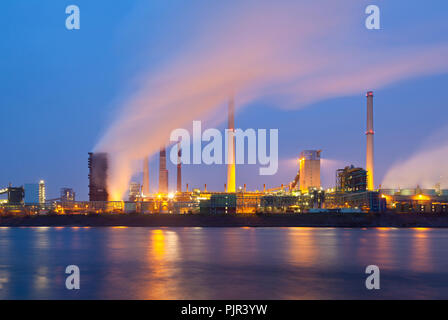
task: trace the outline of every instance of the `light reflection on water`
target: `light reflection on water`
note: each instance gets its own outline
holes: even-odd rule
[[[124,227],[99,228],[58,227],[54,228],[0,228],[0,299],[177,299],[301,299],[386,298],[448,298],[448,230],[422,228],[406,229],[384,228],[364,229],[314,228],[131,228]],[[65,290],[65,267],[71,264],[79,265],[81,272],[81,288],[78,292]],[[381,271],[381,289],[377,291],[367,291],[364,286],[366,265],[377,264]]]

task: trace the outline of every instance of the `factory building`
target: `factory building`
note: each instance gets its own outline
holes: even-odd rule
[[[309,189],[315,188],[319,189],[321,187],[320,172],[320,158],[321,150],[305,150],[301,152],[299,162],[299,188],[302,192],[306,192]]]
[[[24,185],[24,189],[25,195],[24,200],[25,204],[30,205],[35,205],[39,203],[39,184],[35,183],[29,183]]]
[[[88,160],[89,174],[89,201],[107,201],[109,196],[107,188],[108,166],[108,157],[107,153],[91,153],[90,151]]]
[[[423,189],[417,186],[416,188],[408,189],[380,189],[381,196],[387,203],[387,210],[403,213],[448,213],[448,190],[439,188],[431,189]]]
[[[13,205],[19,205],[23,204],[24,194],[24,188],[22,187],[12,187],[11,185],[5,188],[1,189],[0,190],[0,195],[6,194],[7,195],[7,199],[5,200],[1,200],[0,203],[4,204]]]
[[[21,204],[23,203],[24,195],[24,188],[22,187],[9,187],[8,190],[8,203],[18,205],[16,204]]]
[[[130,184],[129,191],[129,201],[137,201],[140,197],[141,199],[141,192],[142,188],[140,184],[140,183],[135,182],[131,182]]]
[[[39,203],[41,204],[45,204],[46,198],[46,189],[44,180],[40,180],[39,185]]]
[[[33,183],[25,184],[24,187],[24,194],[25,192],[24,200],[25,204],[33,205],[40,204],[42,205],[45,204],[46,198],[46,192],[45,183],[42,179],[39,183]]]
[[[76,201],[76,198],[74,190],[71,188],[61,188],[60,191],[60,198],[61,202],[72,202]]]
[[[210,199],[202,200],[199,203],[200,213],[207,214],[207,213],[214,214],[232,214],[236,213],[237,203],[237,197],[235,193],[225,193],[221,194],[211,194],[209,198]]]
[[[336,170],[336,189],[327,190],[325,197],[325,208],[329,209],[342,208],[350,208],[365,212],[380,212],[385,211],[385,201],[380,197],[379,192],[367,190],[368,172],[364,169],[355,167],[352,165],[344,168]]]
[[[345,192],[341,192],[337,191],[335,192],[327,192],[325,196],[325,208],[331,209],[336,208],[350,208],[361,211],[366,212],[382,212],[386,210],[386,202],[380,196],[379,192],[373,191]]]
[[[362,168],[355,168],[353,165],[345,167],[344,169],[338,169],[336,172],[336,190],[344,192],[353,192],[366,191],[367,187],[367,171]]]

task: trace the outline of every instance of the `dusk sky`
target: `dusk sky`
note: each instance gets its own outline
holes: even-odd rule
[[[270,38],[287,43],[282,50],[274,50],[258,57],[260,62],[253,70],[264,70],[247,79],[235,78],[236,128],[279,128],[279,172],[273,176],[258,176],[259,165],[237,167],[237,186],[245,184],[251,190],[286,184],[294,178],[298,168],[295,160],[303,149],[322,149],[322,180],[325,187],[333,186],[335,179],[335,169],[352,164],[365,167],[366,91],[374,91],[374,108],[376,185],[381,183],[389,170],[427,147],[436,143],[446,147],[448,68],[448,26],[446,22],[448,3],[442,0],[422,1],[348,1],[350,8],[331,9],[325,7],[328,1],[316,1],[315,9],[322,5],[321,18],[328,15],[328,21],[314,21],[317,30],[297,12],[297,25],[280,26],[269,35],[255,23],[248,24],[261,32],[252,45],[245,37],[245,11],[254,7],[255,1],[92,1],[4,0],[0,5],[1,48],[0,53],[0,111],[1,153],[0,188],[11,182],[15,187],[45,179],[49,198],[57,198],[61,187],[73,187],[79,200],[87,200],[88,182],[87,153],[108,144],[121,132],[114,124],[143,112],[140,119],[149,130],[136,128],[119,142],[127,146],[136,143],[134,133],[149,144],[158,138],[150,128],[162,125],[164,112],[181,121],[191,130],[191,120],[202,120],[222,130],[226,122],[224,105],[204,105],[215,117],[196,118],[204,111],[181,105],[161,112],[162,104],[152,107],[151,103],[159,98],[157,94],[172,94],[182,101],[178,86],[189,73],[188,66],[199,66],[213,54],[219,64],[223,58],[215,53],[232,41],[232,33],[242,24],[242,35],[235,34],[234,56],[243,44],[249,62],[252,49],[271,47],[264,40]],[[183,183],[202,188],[206,182],[209,189],[223,191],[226,166],[189,166],[183,168]],[[381,30],[366,30],[364,7],[374,3],[381,8]],[[81,15],[81,30],[67,30],[65,8],[72,4],[79,6]],[[272,71],[291,62],[295,55],[297,66],[310,69],[306,76],[295,70],[278,74]],[[160,75],[167,75],[168,84],[158,93],[150,92],[145,83],[158,80]],[[156,191],[158,158],[153,156],[150,169],[150,189]],[[322,38],[314,43],[307,38],[305,46],[294,44],[293,38],[311,34]],[[329,60],[341,63],[324,69],[319,59],[325,50]],[[170,190],[175,188],[175,166],[169,163]],[[219,79],[221,70],[230,69],[228,79],[233,80],[232,66],[221,65],[214,76]],[[138,97],[144,97],[147,109],[130,106]],[[183,72],[172,82],[165,70],[178,70]],[[226,28],[230,16],[234,30],[228,34],[214,31]],[[423,159],[421,166],[437,166],[433,161]],[[342,29],[338,30],[338,19],[346,21]],[[436,174],[443,175],[448,166],[444,165]],[[141,175],[137,171],[131,180],[139,181]],[[274,1],[279,7],[292,1]],[[284,27],[288,35],[275,34]],[[263,26],[270,29],[274,24],[268,21]],[[301,54],[282,55],[295,50]],[[197,70],[198,78],[202,73],[212,71]],[[323,85],[326,79],[335,86]]]

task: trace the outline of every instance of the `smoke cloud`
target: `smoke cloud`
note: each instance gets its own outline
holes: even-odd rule
[[[440,188],[448,188],[448,162],[446,161],[448,154],[448,143],[445,141],[448,134],[448,126],[441,129],[436,133],[427,138],[422,146],[412,155],[407,159],[398,162],[389,169],[384,178],[382,184],[383,188],[414,188],[418,185],[422,188],[434,188],[436,184],[440,184]]]
[[[382,186],[385,188],[415,188],[417,185],[423,188],[433,188],[438,182],[442,188],[448,188],[448,164],[445,157],[448,155],[448,145],[445,146],[429,149],[419,152],[410,158],[392,167],[385,176]]]
[[[363,93],[409,77],[448,71],[447,45],[393,47],[379,42],[369,43],[369,30],[364,27],[364,7],[357,1],[345,1],[343,6],[333,1],[287,1],[231,1],[227,10],[214,11],[211,2],[207,1],[201,9],[204,13],[198,21],[192,36],[177,54],[154,72],[140,75],[140,89],[123,102],[116,120],[109,127],[95,149],[110,153],[109,191],[112,199],[121,199],[133,174],[142,169],[134,164],[145,156],[158,152],[160,146],[166,143],[171,131],[176,128],[190,128],[192,120],[206,119],[226,103],[230,95],[235,95],[237,108],[262,99],[268,99],[285,108],[299,108],[316,101],[329,98]]]

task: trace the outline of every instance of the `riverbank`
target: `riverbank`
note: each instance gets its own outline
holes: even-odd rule
[[[42,226],[55,227],[74,226],[97,227],[124,226],[133,227],[349,227],[357,228],[368,227],[396,227],[400,228],[415,227],[437,227],[448,228],[448,215],[422,214],[408,214],[384,213],[380,214],[346,213],[342,214],[330,213],[310,213],[306,214],[283,214],[241,215],[192,215],[158,214],[145,215],[139,214],[66,215],[28,216],[0,216],[0,227],[29,227]]]

